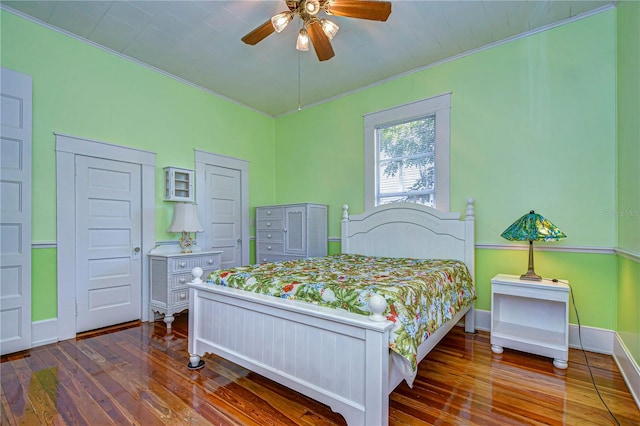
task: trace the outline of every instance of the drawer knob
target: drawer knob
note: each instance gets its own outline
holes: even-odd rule
[[[183,277],[182,276],[179,280],[180,283],[184,284],[186,282],[186,278]]]
[[[186,262],[182,262],[178,265],[182,268],[184,268],[186,266]]]
[[[270,221],[269,223],[268,221],[266,224],[267,227],[270,227],[271,225]]]
[[[214,260],[212,259],[208,259],[207,262],[210,266],[211,265],[214,263]]]
[[[272,235],[271,234],[267,234],[267,238],[270,238],[268,239],[272,238]]]
[[[271,211],[267,211],[267,215],[271,215],[273,213]]]
[[[265,262],[268,260],[265,258],[263,258],[262,261]]]
[[[186,297],[186,293],[182,292],[181,294],[180,292],[180,299],[184,300]]]
[[[272,250],[272,247],[270,246],[267,247],[268,250]]]

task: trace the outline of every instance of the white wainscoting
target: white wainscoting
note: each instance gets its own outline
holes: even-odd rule
[[[635,361],[630,352],[620,337],[618,333],[616,333],[613,344],[613,356],[630,391],[639,409],[640,409],[640,367]]]
[[[41,320],[32,322],[32,339],[31,346],[32,348],[58,342],[58,318],[53,318],[51,319]]]

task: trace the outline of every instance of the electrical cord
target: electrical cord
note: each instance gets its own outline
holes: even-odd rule
[[[585,350],[583,346],[581,335],[581,324],[574,296],[574,291],[569,282],[560,280],[554,278],[551,281],[556,283],[561,282],[568,285],[570,289],[571,297],[578,324],[578,333],[580,348],[584,356],[586,364],[588,368],[593,386],[598,396],[602,403],[605,407],[617,426],[621,426],[619,422],[603,398],[597,386],[588,357]]]

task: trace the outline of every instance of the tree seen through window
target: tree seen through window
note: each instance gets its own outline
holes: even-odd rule
[[[435,157],[436,115],[431,115],[419,119],[377,128],[378,150],[378,179],[377,204],[385,204],[395,202],[412,202],[435,207]]]

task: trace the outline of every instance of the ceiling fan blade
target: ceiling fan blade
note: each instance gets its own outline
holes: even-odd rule
[[[244,36],[242,39],[243,42],[250,45],[254,45],[261,41],[275,31],[275,30],[270,19],[263,24],[256,28],[252,31]]]
[[[328,13],[338,16],[348,17],[371,20],[386,21],[391,13],[391,2],[385,1],[351,0],[335,0],[327,3]]]
[[[310,25],[308,27],[308,33],[318,58],[321,62],[332,58],[335,54],[332,47],[328,37],[323,30],[321,25],[319,21],[315,21]]]

